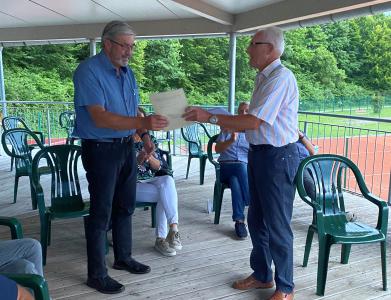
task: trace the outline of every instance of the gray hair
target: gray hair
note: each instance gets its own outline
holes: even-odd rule
[[[243,101],[239,103],[238,106],[238,107],[242,105],[249,105],[249,102],[247,101]]]
[[[135,33],[133,30],[126,22],[120,21],[115,20],[108,23],[103,30],[101,38],[102,42],[107,39],[113,39],[118,35],[135,35]]]
[[[280,28],[272,26],[274,27],[267,27],[259,30],[258,32],[263,32],[265,36],[266,41],[271,43],[281,57],[282,53],[283,54],[285,46],[283,31]]]

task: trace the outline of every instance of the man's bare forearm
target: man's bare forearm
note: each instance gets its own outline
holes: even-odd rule
[[[96,111],[90,114],[96,126],[100,128],[108,128],[118,130],[140,129],[144,127],[143,124],[143,117],[133,117],[123,116],[106,111],[102,111]]]
[[[228,140],[220,142],[217,142],[215,146],[215,149],[216,153],[221,153],[225,151],[234,141],[235,140],[229,139]]]
[[[160,130],[167,126],[168,122],[166,117],[157,115],[151,115],[144,117],[139,116],[135,117],[124,116],[114,113],[106,111],[102,106],[98,105],[93,105],[91,106],[87,106],[88,111],[96,127],[101,128],[108,128],[116,130],[127,130],[134,129],[138,130],[141,129]]]
[[[218,119],[217,125],[226,129],[230,129],[233,131],[241,131],[249,129],[249,130],[258,129],[260,125],[261,125],[263,121],[252,115],[246,114],[248,115],[237,115],[233,116],[223,115],[217,115]]]

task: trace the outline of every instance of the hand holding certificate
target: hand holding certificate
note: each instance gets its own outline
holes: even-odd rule
[[[181,89],[159,93],[151,95],[150,98],[155,113],[167,117],[169,125],[162,130],[167,131],[187,126],[193,122],[183,120],[182,116],[185,112],[186,107],[188,106],[186,97],[184,92],[182,88]]]

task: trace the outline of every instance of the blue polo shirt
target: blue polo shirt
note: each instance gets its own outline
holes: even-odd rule
[[[83,139],[121,138],[133,134],[136,130],[117,130],[106,128],[100,128],[96,127],[86,108],[90,105],[99,105],[104,106],[105,110],[119,115],[133,117],[137,116],[137,109],[139,101],[139,94],[137,85],[133,71],[128,67],[121,67],[120,75],[117,75],[115,68],[102,49],[100,53],[83,61],[76,69],[73,79],[75,92],[74,93],[74,100],[76,116],[75,126],[73,135]]]
[[[18,294],[16,282],[2,275],[0,275],[0,283],[1,299],[4,300],[16,300]]]
[[[218,159],[219,162],[230,161],[240,161],[246,163],[248,162],[248,156],[249,144],[246,139],[245,134],[246,133],[238,133],[236,141],[231,144],[226,150],[221,153]],[[230,139],[231,135],[232,134],[228,133],[221,132],[217,138],[217,142],[221,142]]]

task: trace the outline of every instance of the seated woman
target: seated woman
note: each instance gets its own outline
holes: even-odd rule
[[[153,136],[150,137],[154,141],[156,149],[154,153],[148,154],[144,151],[142,139],[135,133],[134,138],[138,168],[138,179],[136,193],[136,202],[156,202],[156,222],[157,220],[156,234],[155,249],[162,254],[168,256],[176,256],[176,250],[181,250],[182,246],[178,229],[178,199],[174,179],[163,170],[168,170],[168,166],[161,153]],[[146,114],[140,110],[143,115]],[[169,223],[169,232],[167,225]]]

